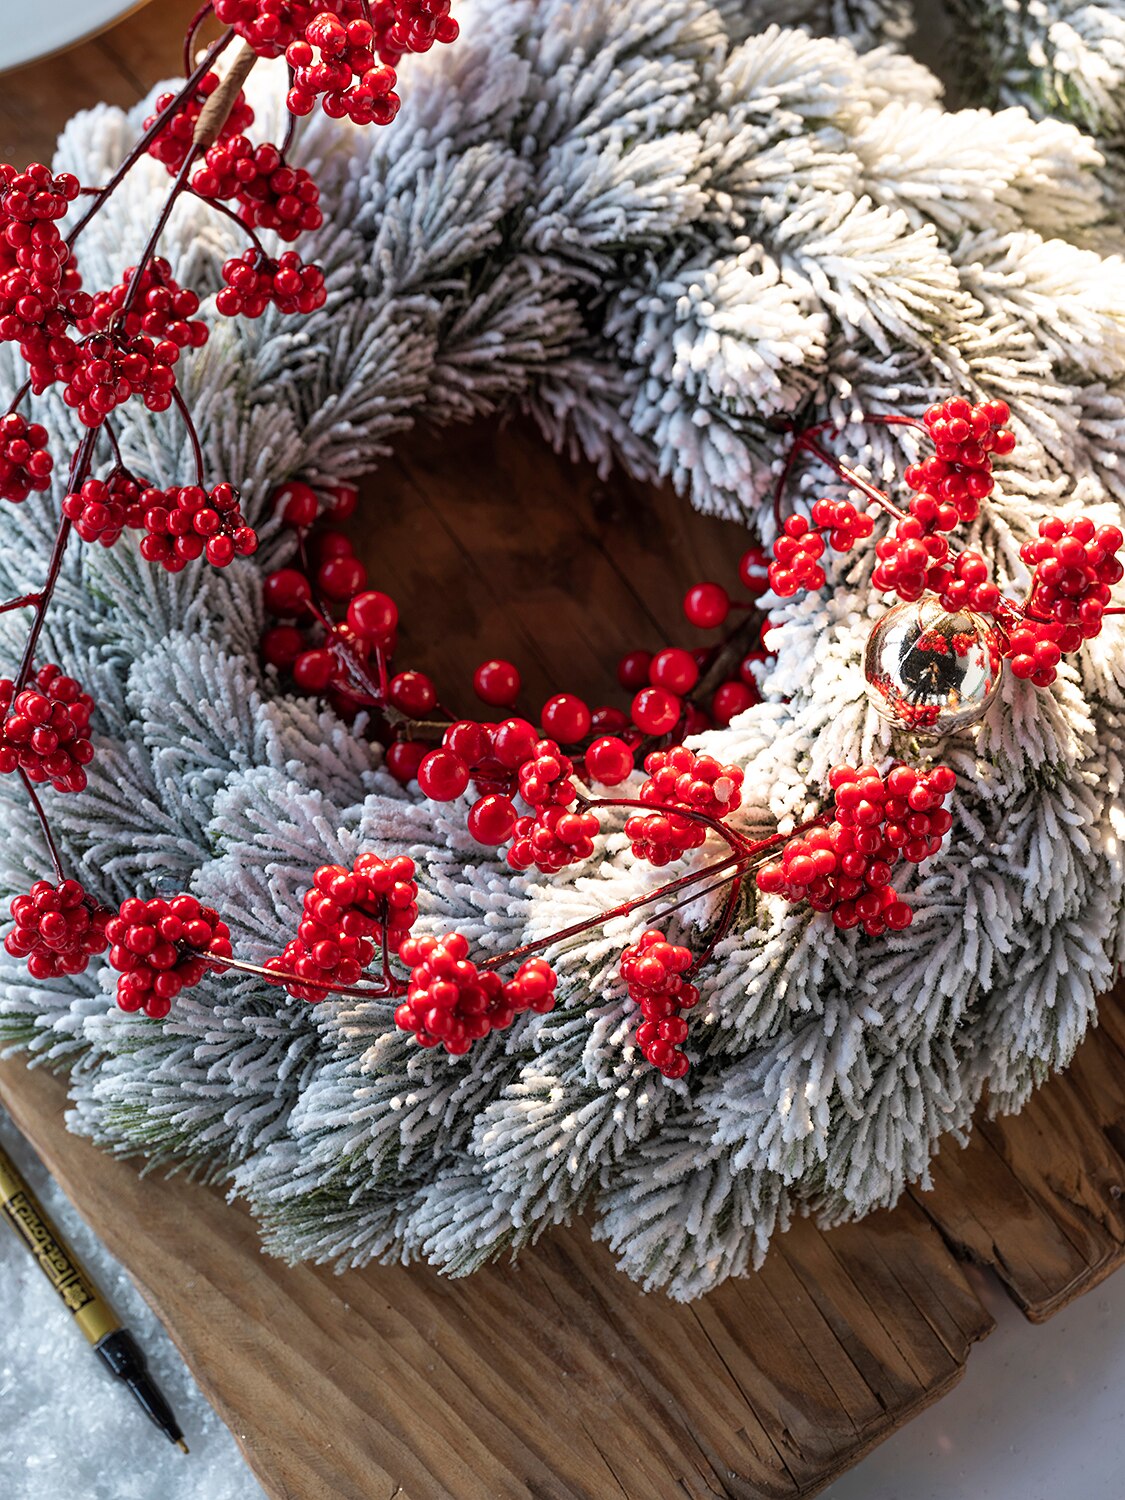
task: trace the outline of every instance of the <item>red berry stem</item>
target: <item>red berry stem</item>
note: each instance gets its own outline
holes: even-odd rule
[[[351,985],[338,985],[328,981],[308,978],[233,957],[201,952],[200,956],[208,969],[218,973],[231,971],[266,980],[272,985],[284,984],[289,981],[306,988],[318,988],[342,998],[369,999],[395,997],[405,992],[406,985],[392,976],[386,987],[369,983],[359,983]]]
[[[31,674],[35,650],[58,579],[72,528],[71,520],[64,516],[59,525],[49,564],[47,576],[39,596],[35,614],[26,643],[15,685],[16,694],[25,687]],[[68,494],[78,490],[88,476],[97,439],[97,429],[90,429],[84,435],[72,461],[68,483]]]
[[[241,216],[220,199],[202,194],[190,186],[189,191],[198,201],[223,214],[237,224],[250,241],[261,258],[269,259],[268,253],[259,237],[251,225],[245,222]],[[296,117],[290,116],[291,127]],[[286,148],[279,148],[284,156]]]
[[[191,146],[166,198],[164,204],[133,271],[125,297],[119,312],[120,320],[124,321],[132,309],[143,287],[146,272],[155,252],[156,247],[178,198],[187,186],[188,176],[195,162],[198,148]]]
[[[720,818],[677,804],[674,809],[676,816],[705,826],[720,835],[735,854],[743,853],[756,846],[735,831]],[[639,799],[586,799],[580,795],[575,806],[582,811],[595,811],[601,809],[633,809],[648,813],[662,811],[662,804],[658,801],[650,802]]]
[[[0,604],[0,615],[20,608],[37,606],[42,598],[41,593],[33,593],[12,599]]]
[[[725,904],[714,929],[705,947],[693,961],[691,966],[685,973],[684,977],[689,978],[705,967],[718,944],[728,933],[735,917],[741,895],[743,875],[739,874],[732,879]],[[707,892],[699,892],[700,896]]]
[[[803,438],[799,440],[799,445],[819,459],[835,473],[844,482],[857,489],[894,518],[898,520],[906,520],[906,514],[896,506],[885,493],[827,451],[814,439]]]
[[[24,785],[30,802],[39,822],[57,879],[60,885],[67,877],[46,815],[36,789],[22,766],[17,768],[17,773]]]
[[[199,435],[191,413],[177,385],[171,388],[172,398],[183,420],[192,449],[196,473],[196,483],[201,488],[206,488],[206,474],[204,460]],[[120,453],[117,459],[120,463]]]
[[[378,684],[373,680],[342,633],[339,625],[328,612],[328,608],[316,589],[315,572],[309,566],[303,535],[299,545],[299,555],[303,570],[310,575],[310,596],[306,607],[327,634],[326,646],[345,666],[354,685],[371,700],[371,706],[385,709],[388,684],[386,660],[382,648],[377,646],[375,652],[379,676]]]
[[[31,391],[32,383],[29,378],[19,389],[9,406],[6,415],[11,415],[16,412],[23,401]]]
[[[834,468],[840,477],[851,483],[855,482],[838,468],[835,461],[815,442],[821,433],[840,430],[835,419],[828,419],[799,430],[792,426],[787,429],[795,434],[774,494],[774,514],[776,526],[780,530],[782,525],[781,506],[792,470],[802,451],[811,451]],[[879,414],[862,418],[862,425],[909,426],[926,434],[927,430],[923,421],[910,416],[895,414]],[[870,494],[884,509],[890,505],[889,498],[879,491]],[[855,486],[868,493],[865,482],[859,482]],[[892,509],[891,513],[897,516],[902,514]]]
[[[212,0],[205,0],[189,23],[185,36],[183,46],[183,71],[186,79],[192,73],[192,49],[195,38],[200,28],[212,9]]]
[[[86,212],[70,232],[66,241],[67,248],[71,248],[85,227],[96,215],[163,129],[167,122],[195,92],[201,80],[210,70],[212,65],[234,38],[234,29],[228,29],[209,49],[181,88],[153,118],[152,123],[142,134]]]
[[[832,814],[828,811],[785,835],[776,833],[763,840],[751,843],[743,841],[742,852],[728,855],[696,871],[680,877],[641,897],[632,898],[611,909],[482,962],[478,967],[483,970],[531,955],[677,894],[687,892],[681,899],[663,910],[659,915],[674,911],[703,895],[722,888],[731,881],[739,881],[747,874],[768,863],[771,852],[788,841],[830,821]],[[715,876],[723,877],[700,889],[690,889]],[[652,810],[651,804],[643,804],[647,812]]]

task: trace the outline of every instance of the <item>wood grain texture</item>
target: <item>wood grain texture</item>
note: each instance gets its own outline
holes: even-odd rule
[[[933,1192],[912,1194],[893,1211],[824,1234],[802,1221],[778,1241],[762,1271],[685,1308],[637,1292],[581,1227],[552,1234],[519,1261],[452,1283],[421,1267],[333,1274],[263,1256],[248,1214],[199,1184],[147,1176],[65,1132],[63,1083],[14,1059],[0,1066],[0,1096],[86,1218],[135,1275],[271,1495],[286,1500],[680,1500],[698,1497],[779,1500],[812,1494],[958,1379],[973,1343],[992,1327],[960,1260],[993,1266],[1030,1318],[1041,1319],[1115,1268],[1125,1255],[1125,994],[1117,992],[1067,1077],[1052,1080],[1017,1120],[981,1123],[967,1151],[944,1148],[935,1166]],[[523,669],[529,709],[560,684],[613,702],[612,663],[625,648],[682,639],[678,598],[700,576],[732,581],[742,533],[617,475],[607,483],[548,454],[527,426],[485,424],[439,437],[418,430],[369,483],[353,532],[376,585],[391,586],[404,614],[400,660],[434,672],[457,708],[469,670],[486,654],[512,655]],[[0,90],[0,156],[19,162],[48,158],[54,134],[73,110],[104,97],[124,105],[179,65],[179,39],[196,0],[158,0],[122,26],[60,58],[6,77]]]

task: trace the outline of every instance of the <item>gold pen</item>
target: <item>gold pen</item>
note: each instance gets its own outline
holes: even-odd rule
[[[129,1331],[122,1324],[88,1272],[67,1245],[4,1149],[0,1146],[0,1205],[12,1224],[101,1360],[115,1377],[123,1381],[154,1424],[183,1452],[189,1452],[171,1407],[150,1374],[144,1354]]]

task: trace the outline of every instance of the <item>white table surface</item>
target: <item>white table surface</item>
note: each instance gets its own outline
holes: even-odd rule
[[[5,1293],[5,1316],[0,1322],[0,1496],[8,1500],[260,1500],[264,1496],[228,1432],[204,1399],[171,1341],[134,1287],[49,1179],[5,1117],[0,1116],[0,1137],[78,1254],[85,1260],[139,1339],[184,1429],[192,1453],[185,1458],[148,1424],[127,1393],[103,1371],[10,1226],[0,1224],[0,1281]],[[886,1442],[824,1493],[826,1500],[1122,1500],[1125,1495],[1125,1274],[1110,1279],[1040,1327],[1026,1323],[991,1275],[970,1271],[999,1327],[971,1352],[965,1377],[953,1391]],[[666,1500],[638,1495],[630,1500]]]

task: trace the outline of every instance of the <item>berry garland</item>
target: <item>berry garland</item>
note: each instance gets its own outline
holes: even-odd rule
[[[348,1116],[352,1066],[389,1085],[370,1129],[386,1133],[418,1085],[436,1101],[463,1075],[504,1131],[520,1130],[520,1098],[553,1088],[549,1060],[505,1097],[513,1057],[529,1045],[540,1060],[587,1031],[613,1038],[586,1075],[592,1110],[641,1119],[645,1156],[610,1147],[628,1182],[658,1184],[661,1160],[688,1147],[701,1181],[719,1155],[738,1160],[741,1101],[768,1097],[754,1079],[756,1047],[726,1046],[717,1032],[746,932],[770,925],[838,977],[859,961],[850,930],[860,928],[873,973],[899,961],[893,937],[920,908],[930,924],[967,837],[947,799],[971,797],[971,757],[954,745],[949,769],[920,744],[856,735],[848,753],[802,756],[797,777],[763,796],[763,732],[787,756],[787,697],[803,702],[787,637],[805,609],[796,592],[843,579],[829,559],[873,538],[878,588],[893,586],[905,604],[990,614],[1012,676],[1039,680],[1109,621],[1120,531],[1084,516],[1047,517],[1023,559],[1035,575],[1022,598],[944,540],[955,525],[980,525],[994,457],[1012,454],[1000,398],[952,399],[923,418],[874,413],[873,442],[928,432],[936,451],[905,466],[908,512],[823,445],[838,420],[780,420],[754,440],[784,464],[779,507],[805,456],[827,463],[854,493],[819,499],[784,523],[773,562],[755,545],[736,568],[743,591],[709,580],[687,592],[683,617],[693,629],[724,632],[718,645],[631,651],[618,666],[623,706],[593,706],[564,690],[524,719],[516,665],[487,660],[473,676],[480,702],[509,716],[456,718],[440,706],[447,686],[397,659],[393,582],[369,579],[338,526],[354,503],[355,460],[286,465],[259,491],[223,478],[246,469],[225,439],[215,468],[217,409],[195,403],[209,350],[224,319],[313,320],[327,344],[349,262],[335,262],[318,218],[351,212],[342,175],[297,165],[289,122],[255,145],[242,132],[273,117],[242,68],[218,84],[211,69],[232,38],[213,44],[181,88],[161,96],[138,142],[88,196],[71,175],[43,168],[5,177],[1,337],[20,347],[31,396],[60,390],[78,429],[43,584],[8,601],[7,620],[32,613],[5,708],[4,743],[40,828],[35,884],[16,893],[8,953],[45,978],[76,975],[106,947],[123,1016],[94,1025],[88,1036],[120,1036],[141,1065],[216,1013],[272,1017],[279,1084],[295,1068]],[[270,803],[288,854],[243,911],[161,838],[98,883],[88,858],[72,877],[83,759],[116,752],[89,739],[86,689],[36,657],[40,636],[69,663],[50,610],[85,577],[114,578],[122,591],[174,587],[183,619],[214,584],[203,569],[230,575],[217,623],[224,640],[299,732],[313,797]],[[408,6],[380,43],[381,7],[235,3],[214,10],[258,56],[291,54],[290,114],[348,115],[361,132],[389,120],[385,71],[423,42],[453,39],[441,7]],[[348,1255],[425,1252],[456,1266],[526,1236],[580,1199],[589,1180],[578,1167],[553,1208],[523,1202],[498,1163],[490,1192],[511,1224],[492,1233],[467,1205],[476,1147],[460,1127],[435,1143],[432,1186],[406,1143],[396,1203],[416,1195],[419,1218],[466,1213],[471,1246],[458,1248],[458,1230],[376,1232],[354,1251],[346,1237],[375,1208],[375,1187],[335,1154],[327,1125],[329,1190],[352,1208],[299,1231],[295,1247]],[[652,1261],[686,1293],[743,1262],[785,1210],[785,1192],[823,1177],[813,1155],[788,1146],[789,1162],[756,1169],[727,1252],[712,1255],[714,1229]],[[144,247],[90,293],[78,283],[85,248],[145,152],[172,176]],[[245,1155],[234,1115],[217,1132],[257,1202],[280,1222],[311,1180],[300,1161],[303,1098],[279,1088],[278,1139]],[[256,749],[221,791],[223,830],[204,835],[216,784],[204,765],[180,783],[201,843],[256,819]],[[169,214],[190,201],[234,250],[193,288]],[[31,425],[10,430],[6,497],[24,506],[53,444]],[[153,474],[134,435],[183,422],[182,468]],[[125,747],[133,730],[112,673],[97,665],[97,711]],[[367,800],[318,822],[317,763],[325,786],[358,774]],[[172,1137],[191,1155],[191,1132],[136,1096],[158,1155]],[[458,86],[505,47],[503,6],[483,28]],[[182,636],[176,670],[224,670],[205,637]],[[929,1139],[890,1161],[888,1196],[925,1165]],[[268,250],[258,232],[312,236],[319,256]],[[643,1275],[644,1235],[620,1234],[605,1221],[632,1270]],[[825,68],[860,65],[842,44],[811,44]],[[39,801],[33,782],[72,792],[77,814]],[[284,732],[267,753],[272,768],[296,765]],[[933,863],[924,885],[891,886],[919,862]],[[321,1072],[317,1038],[338,1038],[342,1049]],[[948,1125],[964,1124],[972,1090],[945,1111]],[[173,761],[184,737],[149,725]],[[267,612],[254,665],[246,627]],[[257,685],[225,699],[236,722]],[[604,878],[588,880],[577,867],[597,855]],[[671,880],[643,873],[685,861]],[[812,1006],[800,975],[794,1011]],[[146,790],[142,817],[159,816]],[[44,881],[43,846],[56,868]]]

